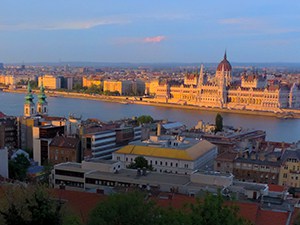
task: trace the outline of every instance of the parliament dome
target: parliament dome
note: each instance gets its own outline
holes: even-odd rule
[[[231,65],[227,59],[227,56],[225,51],[224,58],[219,64],[217,68],[217,71],[222,71],[224,67],[224,71],[230,71],[232,70],[232,66]]]

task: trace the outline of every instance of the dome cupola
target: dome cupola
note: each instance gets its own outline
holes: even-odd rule
[[[226,51],[225,50],[224,58],[219,64],[217,68],[217,71],[222,71],[222,70],[226,71],[230,71],[232,70],[232,66],[231,65],[227,59]]]

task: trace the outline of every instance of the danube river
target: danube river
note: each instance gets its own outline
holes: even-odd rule
[[[118,103],[114,103],[91,100],[76,99],[56,97],[48,97],[49,114],[53,116],[67,116],[71,113],[75,113],[77,115],[82,115],[83,119],[90,118],[96,118],[103,121],[107,121],[143,115],[150,115],[155,119],[167,119],[170,121],[181,121],[189,127],[196,125],[199,120],[206,122],[213,123],[216,115],[214,112],[202,111],[164,107],[149,106],[143,105],[131,104],[127,105]],[[221,113],[224,125],[230,125],[237,127],[261,129],[267,131],[267,139],[273,141],[295,142],[300,140],[300,119],[281,119],[273,117],[225,113]],[[0,111],[8,115],[21,116],[23,113],[24,94],[0,92]]]

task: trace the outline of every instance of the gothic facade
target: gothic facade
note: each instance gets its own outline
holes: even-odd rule
[[[296,84],[291,85],[279,84],[268,85],[265,77],[257,75],[242,76],[239,85],[232,83],[232,67],[227,59],[226,52],[224,58],[218,65],[214,79],[209,81],[203,71],[203,64],[201,67],[199,74],[189,74],[185,76],[183,85],[173,85],[167,82],[163,83],[159,83],[156,87],[155,98],[157,102],[164,102],[168,103],[206,107],[226,108],[230,109],[251,110],[278,112],[285,108],[296,109],[300,109],[300,87]]]

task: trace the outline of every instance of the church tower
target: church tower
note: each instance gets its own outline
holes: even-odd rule
[[[48,113],[48,104],[46,100],[45,89],[43,85],[43,82],[40,87],[40,92],[38,96],[37,111],[38,114],[43,115],[47,115]]]
[[[27,91],[28,89],[26,96],[25,95],[24,111],[24,116],[29,117],[34,115],[35,113],[35,105],[33,101],[34,97],[32,93],[31,87],[30,85],[30,81],[28,81],[28,86]]]

